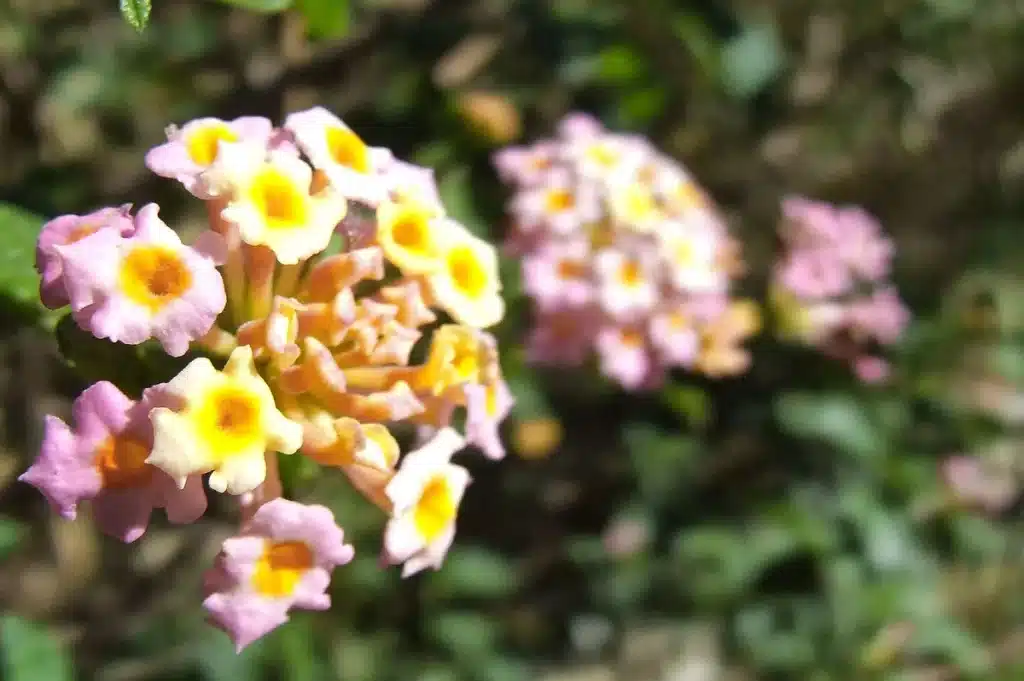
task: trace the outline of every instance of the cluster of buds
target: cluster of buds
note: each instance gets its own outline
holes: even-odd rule
[[[144,535],[153,509],[163,508],[171,523],[193,523],[207,510],[207,488],[239,499],[240,535],[228,540],[207,576],[205,605],[213,623],[229,634],[239,650],[287,620],[290,608],[328,608],[331,570],[351,560],[353,552],[330,509],[284,499],[278,471],[278,456],[299,452],[325,467],[340,469],[358,491],[387,515],[382,562],[403,567],[403,576],[440,566],[453,539],[458,508],[471,477],[450,459],[470,444],[494,460],[505,455],[497,431],[513,402],[500,370],[495,339],[485,330],[504,316],[495,250],[445,214],[430,170],[396,160],[388,150],[369,146],[336,116],[320,107],[288,116],[281,128],[263,118],[199,119],[168,131],[168,141],[147,153],[146,164],[155,174],[175,180],[206,206],[210,226],[188,246],[160,219],[158,205],[112,207],[85,215],[65,215],[45,224],[36,249],[42,300],[50,309],[68,306],[75,324],[97,338],[128,345],[148,343],[181,360],[181,371],[172,379],[130,396],[107,380],[94,383],[74,401],[71,423],[47,416],[40,455],[20,479],[38,488],[58,514],[71,520],[86,501],[100,530],[129,543]],[[404,422],[417,434],[419,447],[403,456],[390,427]],[[409,361],[421,336],[425,342],[420,363]],[[464,435],[450,425],[456,415],[464,414]],[[439,311],[454,321],[440,324]]]
[[[860,379],[866,382],[878,382],[888,378],[889,364],[875,352],[878,348],[896,343],[909,321],[909,313],[890,281],[891,263],[894,247],[873,217],[858,207],[839,207],[794,196],[782,202],[782,219],[779,230],[784,251],[773,272],[770,296],[782,336],[817,348],[825,354],[850,363]]]
[[[729,298],[730,284],[741,268],[738,249],[708,197],[681,165],[662,154],[641,137],[610,132],[589,116],[573,113],[561,122],[557,137],[525,147],[512,147],[499,151],[494,160],[502,179],[515,189],[508,209],[513,223],[508,246],[522,261],[523,288],[535,305],[536,316],[528,343],[529,358],[536,363],[578,365],[596,352],[602,372],[629,390],[656,387],[670,367],[680,367],[716,377],[745,371],[750,358],[740,344],[760,326],[757,309],[752,303]]]

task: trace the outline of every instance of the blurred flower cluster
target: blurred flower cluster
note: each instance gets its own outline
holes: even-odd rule
[[[887,379],[890,365],[876,353],[878,348],[896,343],[909,321],[909,314],[890,278],[893,243],[884,235],[880,223],[859,207],[840,207],[799,197],[789,197],[782,202],[782,219],[779,229],[784,251],[773,272],[770,299],[783,337],[816,347],[826,354],[850,363],[860,379],[866,382],[878,382]]]
[[[54,309],[68,306],[75,324],[98,339],[129,345],[151,344],[182,363],[174,379],[129,396],[110,381],[95,382],[74,403],[71,424],[50,415],[38,459],[20,478],[41,490],[57,513],[70,520],[87,501],[101,530],[128,543],[144,535],[153,509],[164,509],[171,523],[193,523],[207,510],[206,488],[238,498],[242,524],[207,575],[205,606],[213,622],[229,634],[239,650],[288,619],[290,608],[326,609],[331,570],[352,560],[353,551],[330,509],[284,499],[277,456],[300,452],[326,467],[339,469],[365,497],[390,517],[383,540],[383,564],[403,564],[403,576],[440,566],[453,539],[459,504],[470,479],[466,469],[451,462],[453,454],[473,444],[494,460],[505,455],[497,432],[512,403],[501,373],[495,339],[484,330],[504,316],[495,250],[445,215],[430,170],[399,161],[386,149],[370,147],[333,113],[316,108],[288,116],[281,128],[264,118],[200,119],[168,130],[168,141],[147,153],[146,164],[156,174],[178,181],[207,208],[209,228],[188,245],[160,218],[158,205],[110,207],[85,215],[64,215],[46,224],[38,240],[37,260],[43,304]],[[419,447],[403,457],[389,425],[408,423],[420,437]],[[465,412],[465,436],[450,427],[456,412]],[[422,362],[411,362],[414,346],[423,337]],[[437,325],[437,309],[457,322]]]
[[[556,138],[521,147],[509,147],[497,152],[494,161],[501,178],[515,190],[508,209],[513,223],[508,248],[522,260],[523,289],[535,304],[536,316],[526,347],[532,362],[576,366],[596,352],[602,372],[630,390],[656,387],[670,367],[682,367],[714,377],[744,372],[750,359],[740,344],[759,328],[759,312],[751,302],[730,299],[730,282],[742,269],[737,246],[705,193],[682,166],[657,151],[642,137],[606,131],[595,119],[583,114],[571,114],[561,122]]]

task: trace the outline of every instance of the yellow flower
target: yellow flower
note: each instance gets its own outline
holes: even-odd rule
[[[240,494],[251,491],[262,483],[266,474],[265,454],[268,450],[291,454],[302,444],[302,427],[284,416],[277,408],[271,390],[256,371],[251,347],[239,346],[232,353],[223,371],[217,371],[207,358],[195,359],[166,386],[167,393],[182,401],[183,408],[176,410],[160,406],[149,412],[154,429],[154,446],[147,462],[162,469],[182,486],[189,475],[210,472],[209,486],[216,491]]]
[[[492,337],[471,327],[456,325],[443,325],[436,330],[431,339],[430,350],[425,364],[417,370],[415,385],[417,389],[429,392],[434,395],[441,395],[450,388],[467,383],[482,383],[498,370],[497,350]]]
[[[452,230],[451,221],[438,215],[434,208],[422,202],[407,199],[400,202],[385,201],[377,208],[377,240],[387,259],[405,274],[424,274],[439,270],[443,265],[446,238]]]
[[[427,277],[433,299],[458,322],[478,328],[487,328],[499,322],[504,316],[505,308],[501,293],[497,254],[493,246],[469,233],[465,228],[458,228],[446,245],[441,268]]]
[[[328,185],[313,192],[313,172],[309,165],[297,157],[281,152],[272,152],[266,157],[262,149],[243,144],[225,144],[206,180],[215,194],[228,194],[228,203],[220,215],[224,220],[237,226],[242,240],[247,244],[267,246],[282,264],[295,264],[323,250],[328,244],[336,226],[346,216],[347,204],[342,195]]]

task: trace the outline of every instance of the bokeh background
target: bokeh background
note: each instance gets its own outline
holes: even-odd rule
[[[0,678],[16,681],[285,680],[559,681],[1024,680],[1024,540],[1016,490],[1024,468],[1024,10],[1020,0],[551,0],[236,0],[155,0],[150,26],[140,35],[123,21],[113,0],[6,0],[0,6],[0,171],[0,262],[3,415],[0,483]],[[772,339],[770,325],[752,345],[753,366],[744,377],[715,381],[679,374],[658,394],[625,395],[591,371],[538,371],[525,366],[521,350],[530,310],[518,289],[516,261],[503,263],[510,313],[498,330],[518,407],[504,429],[512,453],[500,465],[479,465],[461,513],[459,537],[442,571],[405,581],[375,563],[383,518],[333,477],[290,468],[286,482],[298,497],[330,504],[356,544],[359,559],[335,573],[332,611],[294,620],[237,658],[225,636],[205,626],[199,606],[199,576],[232,526],[231,508],[217,509],[189,528],[155,527],[132,548],[101,537],[86,516],[71,524],[51,516],[39,494],[15,481],[37,448],[43,412],[64,414],[82,382],[61,365],[49,323],[32,304],[35,282],[20,277],[41,217],[125,202],[158,201],[170,223],[188,231],[197,219],[181,188],[146,171],[141,158],[169,125],[198,116],[282,115],[317,104],[333,109],[370,142],[436,170],[450,213],[497,243],[505,230],[503,190],[489,162],[495,148],[548,135],[567,110],[588,110],[613,128],[641,132],[692,170],[717,201],[741,239],[750,268],[742,292],[763,299],[781,196],[790,192],[863,205],[878,216],[897,243],[897,281],[915,319],[893,356],[894,378],[887,386],[864,387],[842,366]],[[953,455],[970,456],[980,471],[970,491],[944,484],[942,464]],[[292,4],[284,13],[252,10]]]

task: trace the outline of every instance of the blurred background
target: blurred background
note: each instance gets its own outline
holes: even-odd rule
[[[1024,7],[1020,0],[551,0],[155,0],[149,27],[139,34],[120,17],[114,0],[7,0],[0,4],[0,263],[3,415],[0,479],[0,678],[13,681],[320,680],[522,681],[1024,680],[1024,543],[1018,493],[1024,470]],[[163,140],[165,126],[199,116],[263,115],[275,119],[312,104],[330,107],[369,142],[435,169],[450,213],[497,244],[503,238],[505,193],[489,160],[500,146],[549,136],[567,110],[591,111],[612,128],[640,132],[691,169],[722,207],[751,267],[742,292],[763,300],[781,196],[793,192],[867,207],[897,242],[896,279],[915,319],[893,357],[893,380],[885,387],[862,386],[844,367],[761,334],[747,375],[718,382],[679,374],[659,393],[626,396],[591,370],[572,373],[529,369],[520,353],[530,308],[519,292],[517,262],[504,262],[510,314],[497,331],[518,406],[504,429],[511,453],[501,464],[474,466],[455,545],[442,571],[405,581],[376,565],[382,518],[338,477],[286,470],[295,496],[331,505],[357,546],[357,561],[335,573],[331,612],[297,617],[238,657],[224,635],[203,625],[199,577],[233,526],[231,508],[216,509],[195,525],[173,529],[159,522],[131,548],[97,534],[87,516],[71,524],[52,516],[37,492],[15,481],[37,449],[43,413],[64,414],[82,382],[61,366],[47,321],[32,304],[36,282],[15,274],[31,254],[40,218],[112,204],[157,201],[170,224],[188,231],[199,218],[179,186],[144,169],[143,152]],[[956,455],[969,464],[955,486],[943,480],[944,463]]]

